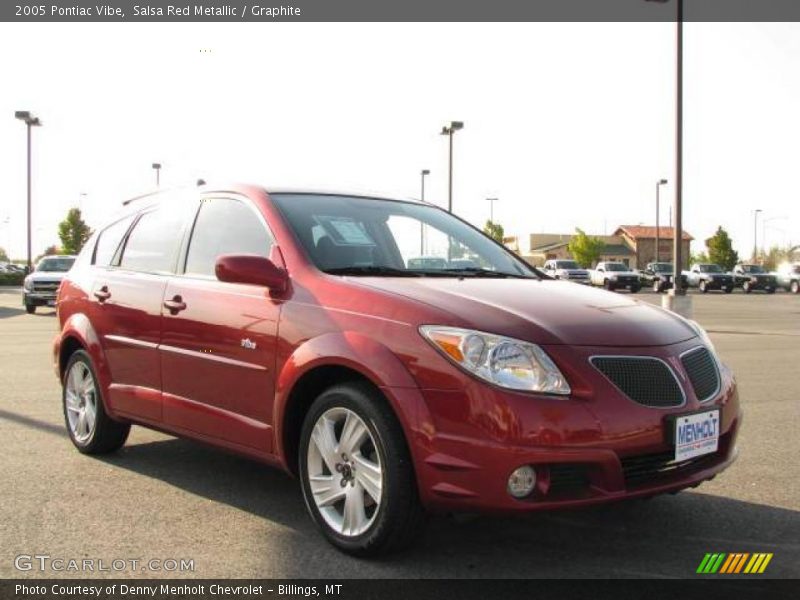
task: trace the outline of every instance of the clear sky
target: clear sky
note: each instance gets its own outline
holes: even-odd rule
[[[611,233],[617,225],[655,222],[655,180],[664,177],[671,183],[662,189],[662,223],[666,223],[674,191],[674,24],[648,23],[618,24],[7,24],[0,24],[0,170],[5,189],[0,202],[0,245],[23,258],[25,245],[25,127],[13,118],[14,110],[32,110],[45,124],[34,132],[34,254],[57,240],[56,227],[70,206],[80,203],[91,226],[101,226],[124,199],[154,188],[153,162],[163,163],[162,186],[192,184],[196,179],[248,181],[270,185],[379,191],[419,197],[419,170],[430,169],[426,199],[445,204],[447,189],[447,145],[439,130],[450,119],[466,122],[455,138],[455,211],[480,226],[490,215],[486,197],[499,197],[494,214],[508,233],[571,232],[577,225],[594,234]],[[800,243],[800,188],[796,176],[800,162],[800,24],[688,24],[685,28],[685,229],[702,241],[720,224],[730,231],[737,248],[748,256],[753,246],[753,209],[762,208],[767,243]]]

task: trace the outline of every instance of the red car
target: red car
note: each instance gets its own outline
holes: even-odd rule
[[[125,213],[92,237],[62,284],[57,302],[61,330],[54,344],[55,369],[63,385],[64,414],[71,439],[82,453],[111,452],[123,446],[132,423],[212,444],[284,469],[300,479],[308,510],[327,538],[340,549],[363,556],[387,551],[410,542],[429,511],[530,511],[577,506],[678,491],[714,477],[733,462],[741,415],[734,376],[720,361],[700,326],[649,304],[550,278],[463,221],[439,208],[417,202],[235,185],[159,193],[127,201]]]

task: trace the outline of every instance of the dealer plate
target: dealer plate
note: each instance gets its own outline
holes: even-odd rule
[[[675,447],[675,458],[676,462],[715,452],[718,448],[720,423],[720,411],[717,409],[678,416],[674,419],[673,439]]]

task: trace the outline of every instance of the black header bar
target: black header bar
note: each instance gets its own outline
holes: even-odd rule
[[[0,4],[0,21],[7,22],[305,22],[562,22],[666,22],[676,20],[676,2],[684,1],[684,20],[701,22],[800,21],[800,0],[473,0],[176,0],[172,2],[132,0],[3,0]]]

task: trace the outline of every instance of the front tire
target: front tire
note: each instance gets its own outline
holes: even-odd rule
[[[25,305],[25,309],[27,314],[34,314],[36,310],[36,305],[34,304],[30,304],[26,303]]]
[[[608,291],[614,291],[614,285],[607,278],[604,282],[603,287]]]
[[[725,295],[726,294],[730,294],[733,292],[734,288],[735,287],[731,286],[724,288]]]
[[[108,417],[105,411],[99,384],[89,355],[84,350],[78,350],[71,355],[64,373],[62,393],[63,410],[68,433],[75,447],[83,454],[104,454],[114,452],[124,445],[130,430],[130,424],[115,421]]]
[[[662,283],[658,280],[654,280],[653,285],[653,292],[657,293],[661,293],[664,291],[662,287]]]
[[[699,282],[699,288],[700,292],[704,294],[708,292],[707,284],[704,280]]]
[[[743,285],[743,291],[748,294],[752,292],[752,287],[750,283],[749,282],[745,282]]]
[[[639,292],[641,288],[640,284],[639,286],[637,286],[635,285],[630,287],[630,292],[631,294],[635,294]]]
[[[399,423],[385,400],[377,390],[365,383],[343,383],[330,388],[314,401],[303,423],[299,452],[299,469],[303,495],[308,511],[329,542],[346,553],[358,556],[375,556],[400,549],[411,543],[421,529],[424,515],[417,493],[416,479],[409,451]]]
[[[793,280],[790,284],[789,291],[794,294],[796,294],[800,293],[800,281],[796,280]]]

